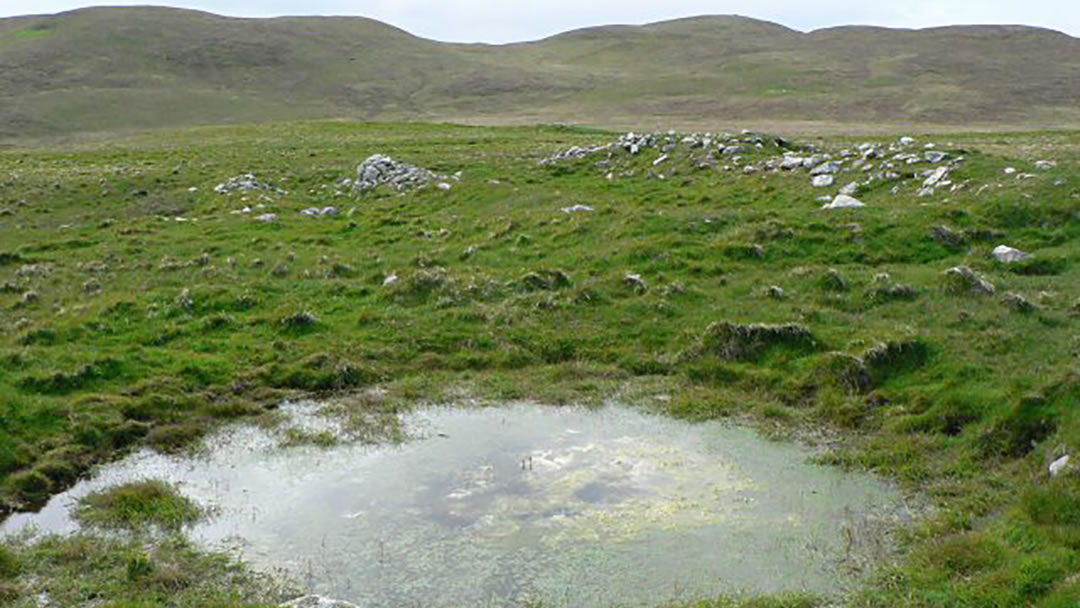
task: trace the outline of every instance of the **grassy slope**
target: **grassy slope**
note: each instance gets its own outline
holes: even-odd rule
[[[1080,41],[1059,33],[1029,28],[969,27],[906,31],[871,28],[840,28],[804,34],[774,24],[734,17],[704,17],[637,27],[598,28],[569,33],[538,42],[501,46],[445,44],[424,40],[372,20],[353,18],[226,19],[198,12],[153,8],[86,9],[56,16],[0,20],[0,137],[207,123],[241,123],[309,117],[563,121],[609,125],[680,121],[709,124],[755,121],[803,122],[1076,125],[1080,118],[1075,102],[1080,74]]]
[[[893,195],[886,184],[861,195],[868,209],[822,213],[805,174],[745,174],[694,169],[684,149],[661,169],[668,179],[647,179],[652,157],[616,159],[631,175],[610,181],[589,161],[540,168],[538,159],[571,145],[610,141],[610,134],[562,129],[313,123],[194,129],[83,146],[75,150],[0,151],[5,198],[0,201],[0,282],[37,292],[39,301],[24,305],[20,293],[0,293],[0,484],[7,501],[32,501],[65,486],[89,464],[142,442],[170,448],[223,421],[256,414],[289,391],[360,388],[378,382],[390,388],[394,404],[466,391],[483,397],[563,402],[620,396],[646,402],[669,393],[671,414],[695,418],[746,414],[777,430],[828,425],[846,438],[828,460],[879,471],[929,495],[941,512],[911,533],[904,560],[881,573],[852,604],[874,606],[1063,606],[1080,591],[1080,476],[1047,481],[1044,468],[1051,457],[1080,449],[1078,357],[1080,140],[1076,133],[950,136],[936,140],[970,159],[953,177],[970,186],[954,194],[918,199],[911,181]],[[334,184],[377,151],[449,173],[465,171],[455,188],[356,201],[334,194]],[[820,346],[811,352],[775,350],[747,363],[694,352],[708,324],[719,321],[806,323]],[[282,221],[268,226],[231,212],[245,203],[212,191],[225,178],[252,170],[291,193],[273,206]],[[915,344],[917,356],[892,360],[874,373],[874,386],[860,392],[846,387],[833,351],[861,355],[879,341]],[[942,270],[968,263],[1005,291],[1021,292],[1040,307],[1030,315],[1013,312],[998,298],[945,293]],[[1036,253],[1040,262],[1021,273],[990,261],[988,251],[1002,242]],[[874,275],[884,272],[919,291],[915,300],[872,298]],[[529,289],[520,278],[543,269],[563,269],[572,283],[556,290]],[[52,553],[26,553],[37,577],[64,576]],[[944,223],[969,236],[951,248],[931,238],[929,227]],[[306,206],[336,204],[349,215],[315,220],[297,213]],[[622,283],[626,272],[640,272],[651,288],[641,295]],[[319,318],[313,327],[290,327],[282,321],[303,310]],[[830,267],[849,283],[845,291],[826,287]],[[1028,181],[1005,177],[1007,165],[1038,174]],[[1057,169],[1035,172],[1031,163],[1044,157],[1059,161]],[[566,215],[562,206],[589,204],[596,212]],[[49,265],[36,276],[17,276],[28,263]],[[763,295],[770,284],[785,288],[783,301]],[[137,586],[108,593],[150,598]],[[394,287],[381,286],[389,272],[401,277]],[[822,141],[832,150],[856,142]]]

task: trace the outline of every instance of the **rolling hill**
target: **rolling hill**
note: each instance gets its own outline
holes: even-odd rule
[[[733,16],[700,17],[639,26],[611,26],[573,31],[538,41],[505,45],[453,44],[426,40],[371,19],[349,17],[238,19],[179,9],[143,7],[86,9],[50,16],[0,19],[0,138],[171,126],[336,117],[369,120],[450,120],[484,122],[568,122],[620,126],[812,123],[875,125],[904,124],[955,126],[1077,126],[1080,119],[1080,40],[1055,31],[1017,26],[972,26],[909,30],[847,26],[804,33],[771,23]]]

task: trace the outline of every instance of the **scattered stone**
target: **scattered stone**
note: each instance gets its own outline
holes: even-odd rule
[[[767,288],[767,296],[773,299],[780,300],[784,299],[785,295],[783,288],[779,286],[774,285]]]
[[[52,270],[52,265],[45,263],[37,263],[33,264],[25,264],[16,270],[16,276],[22,278],[31,278],[48,276]]]
[[[194,301],[188,288],[184,288],[177,298],[176,303],[181,309],[189,311],[194,308]]]
[[[1006,175],[1013,175],[1017,173],[1017,169],[1013,167],[1007,167],[1003,170]]]
[[[387,275],[383,281],[382,285],[385,287],[390,286],[399,281],[399,277],[396,273],[392,273]]]
[[[451,190],[453,186],[449,183],[445,182],[440,182],[435,186],[441,191],[449,191]]]
[[[994,294],[996,290],[993,284],[986,279],[974,272],[970,267],[964,266],[958,266],[947,270],[944,273],[946,280],[946,290],[953,293],[974,293],[980,295],[990,295]]]
[[[812,187],[832,187],[835,183],[835,177],[830,174],[820,174],[822,175],[817,175],[812,178]]]
[[[859,182],[851,182],[846,185],[840,189],[839,193],[848,196],[853,196],[857,193],[860,186]]]
[[[1036,306],[1019,293],[1010,292],[1002,296],[1002,303],[1015,312],[1023,314],[1028,314],[1036,310]]]
[[[821,164],[813,168],[810,172],[811,176],[826,175],[834,175],[840,172],[842,167],[838,162],[829,161]]]
[[[1070,455],[1065,455],[1053,461],[1049,466],[1049,474],[1051,478],[1055,478],[1068,470],[1070,459]]]
[[[806,159],[799,156],[785,156],[781,161],[779,165],[779,169],[790,171],[802,168]]]
[[[935,164],[942,162],[947,159],[949,155],[946,153],[938,151],[927,151],[924,155],[925,159],[929,162]]]
[[[610,150],[611,145],[601,145],[588,147],[574,146],[563,152],[554,155],[541,161],[540,165],[548,165],[570,160],[580,160],[599,152]]]
[[[277,264],[271,271],[271,275],[278,278],[282,278],[288,276],[290,269],[288,265],[284,264]]]
[[[902,146],[910,146],[916,143],[915,139],[907,136],[899,138],[899,144]]]
[[[0,293],[15,294],[19,294],[23,293],[24,289],[15,283],[8,281],[0,285]]]
[[[560,210],[564,213],[570,214],[578,212],[591,212],[595,209],[592,207],[580,204],[577,204],[563,208]]]
[[[24,306],[28,306],[34,304],[40,300],[40,296],[37,291],[32,290],[24,292],[21,302]]]
[[[259,180],[255,174],[249,173],[230,178],[224,182],[219,184],[214,188],[215,192],[221,195],[230,195],[236,192],[247,193],[258,191],[268,192],[279,195],[285,195],[287,192]]]
[[[657,166],[669,160],[669,154],[663,154],[655,160],[652,164],[653,166]]]
[[[1022,251],[1005,245],[1000,245],[993,250],[992,254],[999,262],[1007,264],[1024,261],[1032,257],[1031,254]]]
[[[310,217],[333,216],[339,215],[339,211],[336,207],[330,206],[321,208],[313,207],[302,210],[301,213]]]
[[[397,161],[386,155],[376,154],[369,157],[357,167],[357,177],[353,185],[354,194],[362,195],[382,185],[389,185],[399,192],[421,187],[443,178],[427,169]]]
[[[83,289],[84,293],[89,294],[95,294],[100,292],[103,290],[103,286],[100,281],[94,279],[90,279],[83,284]]]
[[[932,172],[925,180],[923,183],[923,188],[933,188],[944,183],[949,174],[949,167],[939,167]]]
[[[1035,162],[1036,169],[1042,170],[1046,171],[1054,168],[1058,165],[1055,161],[1045,160],[1040,160]]]
[[[640,274],[628,273],[623,279],[623,283],[632,288],[636,293],[643,294],[648,290],[648,283],[644,280]]]
[[[278,220],[278,215],[273,213],[269,213],[267,214],[263,214],[256,217],[255,220],[256,221],[264,223],[276,223]]]
[[[861,208],[866,206],[864,203],[849,195],[839,194],[829,203],[823,206],[822,209],[829,210],[847,208]]]

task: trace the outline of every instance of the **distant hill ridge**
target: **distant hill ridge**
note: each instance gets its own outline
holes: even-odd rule
[[[444,43],[423,39],[378,21],[357,17],[289,17],[269,19],[239,19],[180,9],[141,7],[84,9],[56,15],[0,19],[0,137],[47,135],[118,129],[331,117],[373,120],[455,120],[501,122],[575,122],[615,126],[625,124],[733,124],[741,122],[910,123],[943,125],[1080,126],[1080,39],[1050,30],[1020,26],[962,26],[912,30],[849,26],[804,33],[773,23],[735,16],[695,17],[640,26],[604,26],[571,31],[541,40],[504,45]]]

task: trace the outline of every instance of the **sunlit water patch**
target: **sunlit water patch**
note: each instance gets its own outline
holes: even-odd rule
[[[212,548],[228,547],[259,568],[284,569],[315,592],[370,606],[506,606],[538,600],[555,606],[641,605],[734,592],[839,591],[888,551],[888,529],[908,517],[897,492],[878,479],[809,463],[807,451],[795,445],[766,441],[749,429],[714,423],[694,425],[614,406],[597,411],[520,404],[492,409],[432,408],[410,416],[405,423],[419,439],[397,446],[281,447],[272,432],[241,426],[213,437],[201,457],[168,457],[144,451],[100,470],[93,478],[54,498],[40,514],[16,514],[1,529],[8,534],[30,527],[63,533],[78,528],[68,515],[73,502],[87,492],[136,479],[157,478],[176,483],[185,494],[215,509],[215,516],[189,530],[190,537]]]

